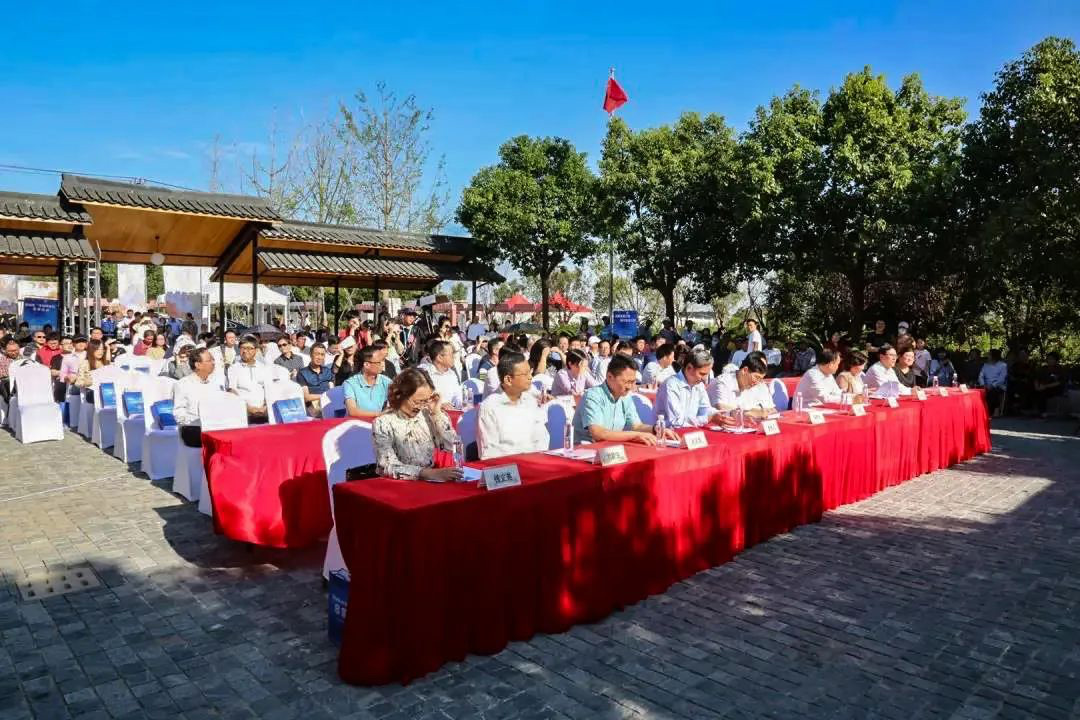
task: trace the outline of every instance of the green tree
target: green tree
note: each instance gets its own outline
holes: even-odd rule
[[[882,75],[874,75],[868,67],[851,75],[820,105],[815,94],[797,88],[758,111],[744,139],[747,167],[743,188],[747,221],[744,230],[756,233],[769,242],[764,254],[775,259],[775,266],[802,277],[818,274],[841,277],[850,299],[851,332],[860,334],[872,289],[878,283],[927,281],[936,277],[934,269],[952,244],[948,231],[956,226],[953,200],[960,167],[963,100],[929,96],[917,75],[908,75],[894,92]]]
[[[462,302],[466,300],[468,293],[468,291],[464,283],[458,282],[451,286],[450,293],[451,300],[458,302]]]
[[[593,223],[594,177],[586,165],[585,155],[576,151],[569,141],[558,138],[533,138],[519,135],[500,147],[498,164],[480,169],[464,192],[457,216],[458,221],[471,232],[482,252],[509,263],[524,276],[536,276],[540,284],[543,327],[549,328],[550,275],[565,261],[581,262],[595,252],[595,245],[588,236]]]
[[[728,191],[733,185],[737,142],[723,118],[713,113],[703,118],[695,113],[686,113],[673,125],[632,132],[622,119],[612,118],[604,141],[599,190],[603,233],[616,242],[619,253],[633,268],[633,279],[642,286],[657,290],[663,299],[667,316],[674,318],[677,311],[675,296],[679,281],[717,264],[731,250],[735,237],[734,207]],[[707,283],[720,286],[719,275],[709,272]]]
[[[516,293],[524,291],[524,286],[519,280],[509,280],[494,287],[493,292],[493,298],[495,303],[502,303]]]
[[[550,289],[552,296],[557,293],[567,300],[575,304],[588,306],[591,301],[592,292],[586,274],[579,268],[560,268],[551,274]],[[575,313],[564,305],[553,305],[557,325],[566,325]],[[539,278],[527,276],[524,280],[524,291],[527,297],[531,296],[535,297],[540,295],[541,291]]]
[[[1064,323],[1075,328],[1077,299],[1080,295],[1080,269],[1075,259],[1080,248],[1080,54],[1072,40],[1050,37],[1031,48],[1020,59],[1006,64],[998,74],[994,88],[984,95],[979,117],[968,127],[965,137],[964,185],[970,231],[963,256],[968,266],[968,292],[981,300],[982,309],[990,309],[1010,345],[1041,347]]]
[[[165,293],[163,274],[163,269],[161,266],[149,265],[145,265],[146,291],[148,299],[154,299]]]

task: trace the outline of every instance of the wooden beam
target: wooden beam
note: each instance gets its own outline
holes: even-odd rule
[[[259,231],[267,225],[263,223],[250,222],[245,224],[214,263],[215,269],[210,278],[211,281],[218,281],[226,274],[228,270],[252,239],[257,237]]]

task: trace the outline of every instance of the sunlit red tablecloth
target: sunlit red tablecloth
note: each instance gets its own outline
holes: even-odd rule
[[[988,420],[980,391],[958,396],[901,401],[899,408],[872,407],[865,417],[829,415],[824,425],[810,426],[804,417],[784,416],[780,436],[708,434],[709,447],[694,451],[626,445],[630,463],[606,469],[541,453],[513,458],[524,480],[521,487],[485,493],[470,485],[438,485],[378,478],[334,486],[339,538],[352,580],[338,673],[349,683],[374,684],[415,679],[469,653],[492,653],[538,632],[561,632],[576,623],[597,620],[698,571],[727,561],[744,548],[801,524],[818,520],[824,510],[865,498],[886,487],[990,449]]]

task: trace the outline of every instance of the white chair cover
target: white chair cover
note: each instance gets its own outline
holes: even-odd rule
[[[48,367],[34,363],[11,368],[10,372],[18,391],[15,396],[17,409],[13,419],[16,439],[24,444],[49,440],[63,440],[63,424],[61,407],[55,402],[53,395],[51,373]]]
[[[343,387],[335,387],[330,389],[320,397],[321,416],[324,418],[332,418],[337,417],[337,411],[345,412],[344,391]]]
[[[549,374],[545,373],[540,375],[535,376],[533,380],[533,386],[538,391],[546,391],[550,392],[554,379],[554,377]]]
[[[154,378],[143,376],[136,373],[126,382],[123,392],[140,392],[143,397],[143,413],[129,416],[125,407],[122,392],[118,393],[116,410],[115,439],[113,449],[113,455],[126,463],[141,462],[142,439],[145,432],[145,421],[144,414],[149,412],[149,407],[146,403],[148,388],[152,386]]]
[[[334,485],[345,480],[347,471],[352,468],[375,462],[371,424],[360,420],[349,420],[329,430],[324,436],[322,444],[332,515],[334,510],[332,489]],[[323,577],[328,579],[330,572],[345,568],[335,525],[329,535],[323,570]]]
[[[287,400],[293,398],[299,398],[301,405],[305,405],[304,400],[303,388],[297,383],[286,379],[284,381],[268,383],[265,387],[265,400],[269,424],[277,424],[276,418],[273,407],[274,403],[280,400]]]
[[[68,408],[68,427],[73,430],[77,430],[80,414],[82,402],[82,389],[70,384],[67,390],[66,401]]]
[[[635,392],[632,396],[632,400],[642,423],[652,426],[656,421],[656,413],[652,402],[648,397]]]
[[[178,430],[175,426],[164,429],[157,428],[151,410],[152,405],[158,401],[171,398],[176,381],[172,378],[158,376],[148,384],[144,393],[144,426],[141,449],[141,470],[152,480],[156,480],[173,477],[178,452]]]
[[[290,382],[290,373],[288,369],[280,365],[274,364],[269,365],[271,380],[273,382]]]
[[[115,406],[110,408],[103,407],[103,401],[101,395],[101,384],[110,383],[114,385],[116,404],[120,403],[123,390],[128,376],[112,366],[103,366],[91,372],[91,376],[93,380],[94,409],[91,419],[90,440],[101,449],[111,448],[114,444],[116,417],[117,410]]]
[[[770,390],[773,400],[774,405],[778,410],[783,411],[789,409],[790,402],[788,392],[784,383],[779,378],[775,378],[770,381]]]
[[[568,411],[566,404],[559,401],[551,401],[544,406],[547,411],[547,426],[549,434],[549,450],[561,449],[563,444],[563,435],[566,423],[572,416]],[[579,442],[579,438],[575,438],[575,444]]]
[[[212,392],[200,402],[200,423],[203,430],[208,431],[248,427],[247,406],[244,400],[238,396],[227,392]],[[212,515],[212,504],[200,451],[197,463],[198,477],[200,478],[198,508],[203,514]]]
[[[464,412],[458,423],[456,430],[467,453],[469,452],[470,445],[475,445],[477,440],[478,424],[478,409],[474,407]]]
[[[470,353],[465,358],[465,363],[468,373],[468,378],[476,378],[477,376],[479,365],[482,359],[481,355],[474,353]]]

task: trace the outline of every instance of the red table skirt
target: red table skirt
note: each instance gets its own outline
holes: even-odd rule
[[[830,415],[824,425],[810,426],[804,417],[784,416],[780,436],[736,436],[708,431],[709,448],[693,451],[626,446],[630,463],[606,469],[543,454],[514,457],[524,485],[490,493],[462,484],[437,485],[380,478],[335,485],[339,540],[352,580],[338,673],[355,685],[407,682],[472,653],[488,654],[539,632],[562,632],[575,623],[597,620],[696,572],[727,561],[744,548],[821,517],[822,511],[866,498],[884,487],[990,450],[988,419],[980,392],[901,402],[900,408],[872,407],[865,417]],[[505,464],[506,458],[479,464]]]

